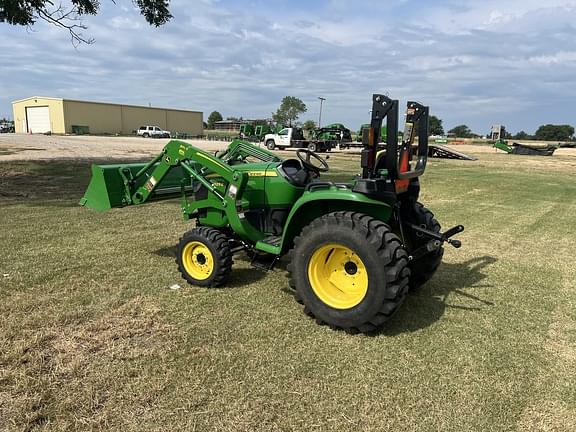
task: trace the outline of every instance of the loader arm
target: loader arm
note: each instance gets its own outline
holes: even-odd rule
[[[212,155],[189,144],[181,141],[173,140],[166,145],[160,154],[145,166],[128,182],[132,185],[141,183],[140,179],[145,175],[149,179],[130,194],[130,200],[128,204],[142,204],[148,200],[172,169],[177,166],[181,166],[192,178],[198,181],[204,186],[224,204],[226,198],[204,176],[209,172],[216,173],[230,185],[235,183],[241,199],[242,189],[243,173],[236,172],[232,167],[227,165]],[[203,169],[197,169],[190,162],[198,164]],[[149,172],[152,167],[155,168]]]
[[[241,216],[244,205],[242,198],[248,179],[247,173],[236,170],[211,154],[182,141],[172,140],[164,148],[161,153],[145,165],[133,165],[135,164],[103,166],[93,165],[91,182],[80,204],[99,211],[107,210],[113,207],[120,207],[143,204],[164,195],[171,198],[178,192],[182,197],[182,210],[185,218],[190,218],[191,214],[200,208],[210,207],[224,212],[231,228],[244,240],[255,242],[264,238],[264,234],[253,227]],[[197,181],[208,190],[208,197],[199,201],[187,202],[186,191],[192,189],[192,181]],[[210,174],[218,176],[225,184],[225,188],[220,190],[207,178]]]

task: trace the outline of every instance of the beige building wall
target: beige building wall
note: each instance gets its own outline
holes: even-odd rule
[[[72,134],[72,126],[88,126],[90,134],[131,134],[141,126],[157,126],[173,133],[182,132],[194,135],[201,135],[203,131],[203,113],[198,111],[174,110],[168,109],[72,100],[43,97],[33,97],[13,102],[13,108],[16,133],[26,133],[26,107],[35,106],[48,106],[50,111],[51,131],[56,134]]]
[[[177,132],[185,132],[194,135],[201,135],[203,132],[203,112],[191,112],[172,110],[167,110],[167,130],[171,131],[174,135]]]
[[[120,105],[100,103],[94,103],[79,101],[64,100],[65,133],[72,133],[72,126],[88,126],[90,134],[102,134],[106,133],[113,134],[118,134],[123,132],[122,127],[122,110]]]
[[[167,114],[165,109],[150,108],[146,107],[128,106],[124,105],[122,106],[123,128],[122,132],[125,134],[130,134],[133,130],[137,130],[141,126],[157,126],[168,131],[166,124],[167,124]]]
[[[15,124],[15,133],[27,133],[26,107],[36,107],[47,106],[49,107],[51,128],[52,133],[61,134],[65,134],[63,99],[44,97],[33,97],[13,102],[13,113]]]

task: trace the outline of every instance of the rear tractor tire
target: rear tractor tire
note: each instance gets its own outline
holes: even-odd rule
[[[411,271],[410,284],[410,289],[417,289],[431,279],[440,265],[443,257],[444,247],[440,248],[428,254],[417,260],[410,262],[409,267]],[[412,223],[437,233],[441,232],[441,227],[438,221],[434,218],[434,214],[420,203],[416,202],[409,213],[408,220]],[[410,231],[408,239],[412,251],[427,243],[429,239],[418,233]]]
[[[179,271],[187,282],[194,285],[206,287],[215,287],[223,285],[226,281],[232,269],[232,253],[230,249],[227,236],[216,229],[208,227],[196,227],[183,235],[178,245],[176,261]]]
[[[290,253],[291,262],[288,266],[291,282],[296,291],[296,299],[304,305],[304,311],[318,322],[327,324],[333,328],[342,329],[353,333],[360,332],[372,332],[380,327],[388,320],[404,301],[407,292],[410,272],[408,265],[408,255],[400,240],[385,223],[364,214],[342,211],[327,214],[315,220],[303,229],[300,235],[294,240],[294,247]]]

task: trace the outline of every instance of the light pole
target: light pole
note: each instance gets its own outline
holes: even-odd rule
[[[327,98],[319,97],[318,98],[320,101],[320,108],[319,115],[318,128],[322,127],[321,126],[322,110],[323,103],[326,99]]]

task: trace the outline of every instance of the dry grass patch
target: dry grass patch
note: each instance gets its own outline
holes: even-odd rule
[[[68,427],[77,428],[81,425],[104,426],[110,422],[110,412],[115,412],[118,401],[114,389],[118,389],[118,383],[113,379],[128,376],[138,377],[140,368],[148,362],[165,360],[177,346],[176,328],[162,320],[159,308],[149,299],[139,296],[108,311],[101,317],[85,320],[80,317],[63,321],[56,325],[43,326],[39,323],[30,323],[19,329],[2,326],[9,331],[2,339],[1,371],[0,416],[4,424],[27,429],[49,424],[64,429]],[[122,403],[125,409],[137,410],[149,391],[133,396],[128,404]]]

